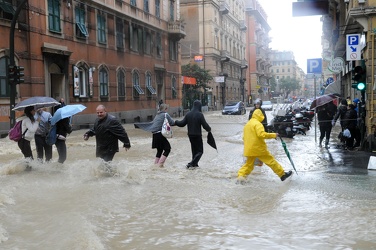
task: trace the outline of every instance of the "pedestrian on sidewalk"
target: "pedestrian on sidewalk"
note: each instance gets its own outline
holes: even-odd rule
[[[187,169],[191,168],[195,168],[199,167],[198,163],[202,156],[204,151],[203,148],[202,131],[201,127],[205,129],[207,132],[211,132],[211,128],[206,121],[204,116],[201,110],[202,106],[201,102],[199,100],[195,100],[193,104],[192,110],[187,113],[181,121],[176,120],[174,124],[180,127],[183,127],[187,125],[188,129],[188,136],[191,144],[192,160],[186,165]]]
[[[164,164],[171,151],[171,146],[167,138],[164,137],[161,132],[165,117],[171,126],[175,126],[175,122],[170,116],[167,112],[168,108],[167,104],[162,103],[159,107],[159,111],[152,122],[144,123],[134,123],[135,128],[139,128],[152,133],[152,148],[157,150],[155,158],[154,163],[160,167],[164,167]]]
[[[346,139],[346,149],[351,150],[353,150],[354,146],[354,141],[356,133],[357,121],[357,114],[355,110],[355,106],[353,104],[349,104],[351,105],[348,105],[348,110],[345,115],[344,126],[344,128],[349,130],[351,135],[350,137]]]
[[[88,140],[92,136],[96,136],[96,156],[102,159],[106,162],[111,162],[116,152],[120,152],[119,151],[118,139],[123,142],[123,146],[126,151],[131,147],[130,141],[126,132],[124,128],[118,120],[113,116],[107,113],[105,105],[98,105],[96,109],[97,117],[93,128],[88,131],[84,134],[84,140]]]
[[[332,122],[334,115],[329,107],[329,103],[322,106],[318,107],[317,115],[320,133],[319,142],[319,147],[322,147],[322,143],[325,136],[326,141],[325,142],[325,148],[329,148],[329,144],[330,136],[332,128]]]
[[[246,158],[246,163],[239,169],[237,183],[242,184],[244,183],[247,176],[253,171],[254,167],[254,162],[256,158],[258,158],[273,170],[274,173],[279,176],[282,182],[292,175],[292,171],[285,172],[283,168],[275,159],[268,150],[266,144],[265,139],[274,139],[278,137],[278,133],[266,133],[264,127],[261,122],[265,118],[260,109],[256,109],[253,114],[251,119],[247,123],[244,127],[243,131],[244,149],[244,153],[243,153]]]

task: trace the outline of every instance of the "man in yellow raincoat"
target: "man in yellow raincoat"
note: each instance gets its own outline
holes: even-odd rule
[[[245,164],[239,169],[238,174],[238,183],[244,183],[246,177],[253,171],[254,167],[254,162],[256,158],[258,158],[272,169],[280,178],[283,181],[292,175],[292,171],[285,172],[283,168],[275,159],[268,150],[264,139],[274,139],[279,135],[276,133],[266,133],[264,127],[261,122],[264,118],[264,116],[260,109],[256,109],[253,114],[251,119],[248,121],[243,130],[244,150],[244,155],[247,159]]]

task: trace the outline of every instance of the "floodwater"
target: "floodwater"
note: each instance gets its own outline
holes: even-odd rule
[[[186,135],[186,128],[174,128],[175,137],[171,139],[172,151],[163,169],[153,166],[155,150],[151,149],[151,134],[134,128],[132,123],[125,125],[133,147],[127,152],[123,149],[114,157],[111,174],[107,173],[103,165],[95,156],[95,138],[90,138],[88,142],[82,139],[85,130],[75,131],[68,137],[68,159],[62,166],[57,163],[57,152],[54,148],[53,163],[43,164],[32,163],[32,171],[26,171],[22,156],[16,144],[7,138],[0,139],[0,249],[217,249],[376,249],[376,239],[374,235],[376,202],[376,173],[368,170],[358,173],[329,172],[331,165],[341,159],[328,159],[326,152],[316,147],[312,129],[305,135],[296,135],[294,139],[284,139],[299,173],[283,182],[267,167],[256,167],[244,186],[235,184],[237,171],[243,163],[242,130],[248,116],[222,116],[219,111],[205,113],[218,146],[218,152],[205,143],[203,156],[197,170],[186,170],[185,166],[191,158],[189,141]],[[292,169],[279,140],[268,140],[269,149],[286,170]]]

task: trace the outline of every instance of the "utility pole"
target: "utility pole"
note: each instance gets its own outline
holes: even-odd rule
[[[10,32],[9,47],[9,57],[10,61],[8,66],[15,66],[14,53],[14,41],[15,25],[17,21],[20,11],[27,1],[28,0],[22,0],[22,1],[18,7],[17,5],[17,8],[11,22]],[[11,110],[13,109],[15,105],[16,91],[16,85],[14,82],[10,82],[8,77],[8,83],[10,86],[10,127],[13,127],[15,123],[15,111]]]

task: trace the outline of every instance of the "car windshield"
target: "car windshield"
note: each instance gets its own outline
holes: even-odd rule
[[[227,106],[237,106],[239,104],[236,102],[232,103],[229,103],[225,105]]]
[[[271,105],[272,104],[271,101],[264,101],[263,104],[266,105]]]

